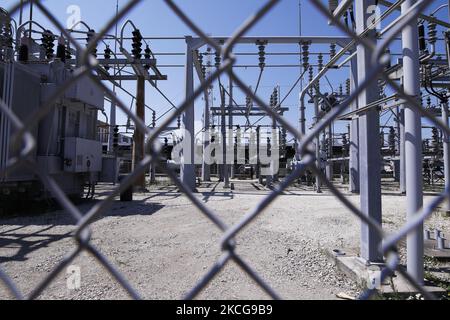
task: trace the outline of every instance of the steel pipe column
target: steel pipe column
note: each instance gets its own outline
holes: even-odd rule
[[[350,192],[357,194],[360,192],[359,173],[359,118],[351,119],[350,129],[350,133],[349,137],[350,141],[349,152],[349,184]],[[354,91],[358,83],[358,78],[357,57],[353,57],[350,62],[351,66],[350,79],[350,86],[351,92],[355,92]],[[356,99],[351,106],[351,110],[354,111],[358,109],[358,100]]]
[[[317,135],[315,142],[316,166],[319,170],[322,170],[322,164],[320,151],[321,147],[320,140],[320,135]],[[316,125],[319,120],[319,110],[318,89],[318,85],[320,84],[316,84],[315,89],[313,101],[314,99],[315,124],[316,122]],[[316,192],[318,193],[322,193],[321,186],[321,182],[320,177],[316,175]]]
[[[400,150],[399,149],[400,156],[400,192],[403,194],[407,193],[406,192],[406,168],[405,145],[405,109],[403,105],[399,109],[399,130]]]
[[[114,149],[113,147],[114,143],[114,136],[113,131],[116,125],[116,110],[117,108],[116,103],[113,98],[111,101],[109,123],[110,121],[108,132],[109,136],[108,137],[109,141],[108,146],[108,150],[110,154],[112,154]],[[116,96],[115,90],[115,86],[113,90],[113,91]]]
[[[405,136],[406,180],[407,216],[407,221],[412,221],[423,205],[422,144],[422,140],[421,115],[412,108],[407,105],[405,107]],[[419,100],[420,90],[420,79],[417,19],[413,19],[402,31],[403,55],[404,87],[405,93]],[[407,271],[417,282],[423,284],[424,280],[423,255],[424,255],[423,242],[423,224],[407,236]],[[406,13],[414,4],[415,0],[406,0],[402,5],[402,14]]]
[[[382,221],[381,182],[381,158],[379,133],[380,134],[379,114],[378,110],[372,109],[362,115],[359,120],[360,187],[361,203],[361,211],[368,216],[381,225]],[[361,233],[361,257],[369,263],[374,262],[383,262],[383,256],[379,250],[382,240],[379,234],[371,227],[362,222]],[[360,85],[365,81],[366,76],[372,68],[372,63],[373,53],[362,45],[357,45],[358,81]],[[359,35],[367,28],[370,18],[366,8],[375,5],[375,0],[361,0],[356,2],[356,11],[357,31]],[[373,81],[359,96],[359,106],[365,106],[377,100],[378,98],[378,89],[377,82]],[[367,38],[375,43],[376,41],[376,30],[374,29],[368,33]]]
[[[193,193],[196,189],[196,180],[194,159],[195,147],[195,116],[194,101],[191,101],[191,103],[183,114],[182,119],[182,127],[185,131],[184,132],[183,147],[181,161],[181,180]],[[193,53],[194,47],[192,37],[186,37],[187,48],[186,55],[185,78],[185,84],[186,100],[189,100],[193,96],[194,90],[194,70]]]

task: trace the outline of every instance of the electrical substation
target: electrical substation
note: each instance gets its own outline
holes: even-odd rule
[[[0,298],[104,299],[131,298],[160,299],[258,299],[262,298],[315,299],[369,299],[375,296],[426,299],[448,299],[450,244],[450,137],[449,114],[450,84],[450,2],[442,0],[256,1],[249,18],[230,34],[213,34],[192,16],[188,4],[170,0],[106,2],[115,12],[100,21],[81,19],[68,27],[59,21],[53,1],[10,1],[0,7]],[[187,31],[167,37],[166,29],[156,30],[134,15],[151,6],[156,1]],[[250,32],[273,15],[279,23],[281,10],[300,11],[299,35]],[[84,274],[80,289],[65,290],[65,269],[76,266]],[[301,21],[313,18],[323,22],[318,30]]]

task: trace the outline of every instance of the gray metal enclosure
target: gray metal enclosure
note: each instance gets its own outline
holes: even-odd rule
[[[96,88],[88,78],[82,79],[55,102],[54,106],[42,120],[36,123],[29,116],[38,112],[42,105],[58,90],[62,83],[71,77],[71,70],[64,67],[61,62],[55,61],[47,64],[22,64],[14,62],[0,64],[1,89],[0,96],[5,97],[6,91],[11,97],[10,108],[21,122],[29,122],[31,127],[31,133],[36,142],[36,147],[27,158],[32,161],[47,175],[51,176],[68,196],[79,197],[83,195],[85,185],[95,183],[101,170],[102,154],[102,147],[97,134],[97,112],[103,109],[103,93]],[[44,186],[34,172],[25,166],[19,166],[1,177],[0,186],[5,201],[13,199],[41,199],[52,196],[46,191]],[[4,116],[0,115],[0,129],[2,165],[6,165],[8,161],[17,154],[17,145],[11,143],[17,131]]]

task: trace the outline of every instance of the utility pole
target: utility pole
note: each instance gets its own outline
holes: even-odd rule
[[[135,126],[134,140],[133,149],[133,162],[134,160],[133,168],[136,168],[139,164],[144,158],[145,133],[140,130]],[[137,76],[137,85],[136,108],[136,116],[145,124],[145,77],[141,76]],[[145,172],[136,180],[135,186],[138,191],[142,192],[146,190]]]

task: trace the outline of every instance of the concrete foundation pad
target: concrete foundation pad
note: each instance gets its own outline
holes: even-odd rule
[[[337,267],[341,271],[363,288],[368,288],[370,281],[374,279],[374,274],[381,271],[385,265],[377,264],[367,265],[365,261],[354,254],[349,256],[345,251],[333,250],[327,250],[327,254],[329,258]],[[418,293],[416,289],[405,279],[401,275],[395,274],[394,276],[388,279],[383,283],[379,285],[379,293],[385,296],[390,297],[407,298]],[[433,294],[438,298],[446,294],[446,291],[442,288],[435,286],[430,283],[425,283],[424,289]]]

